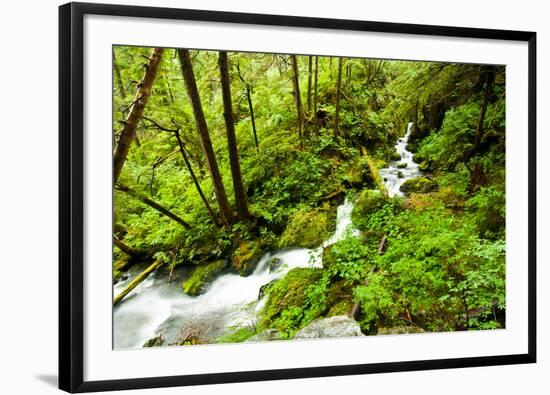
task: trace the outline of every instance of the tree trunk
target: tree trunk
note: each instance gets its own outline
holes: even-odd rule
[[[291,55],[292,64],[293,72],[293,78],[294,96],[297,113],[298,121],[298,129],[300,141],[300,149],[304,148],[303,147],[303,106],[302,106],[300,90],[299,85],[299,75],[298,64],[296,55]]]
[[[313,113],[315,121],[315,126],[317,131],[319,128],[319,120],[317,116],[318,106],[318,56],[315,56],[315,65],[314,86],[313,107]]]
[[[494,82],[495,72],[493,66],[489,66],[487,72],[484,94],[481,108],[476,129],[475,141],[474,145],[473,154],[475,155],[478,153],[481,142],[483,131],[483,124],[487,109],[490,96],[492,91],[492,87]]]
[[[201,102],[192,66],[189,50],[181,49],[177,51],[180,60],[182,73],[193,110],[196,126],[198,131],[202,149],[205,155],[207,165],[212,181],[222,221],[226,225],[231,225],[233,218],[233,214],[230,207],[225,190],[212,145],[203,111]]]
[[[348,94],[351,95],[351,91],[352,73],[352,63],[350,62],[348,63],[347,72],[348,76],[347,74],[348,79],[347,84],[348,85],[347,88]]]
[[[341,90],[342,74],[342,70],[344,59],[339,57],[338,68],[337,82],[336,95],[335,112],[334,127],[334,137],[338,137],[339,133],[339,127],[340,105]]]
[[[182,155],[185,164],[197,190],[205,206],[215,225],[219,226],[216,216],[211,207],[202,190],[194,172],[190,162],[185,151],[185,148],[182,141],[178,131],[176,131],[175,134],[178,144],[180,152]]]
[[[122,99],[126,99],[126,93],[123,82],[121,76],[120,69],[116,59],[116,55],[113,47],[112,52],[112,57],[114,72],[118,87]]]
[[[246,89],[246,94],[251,118],[251,122],[254,140],[255,146],[258,153],[259,151],[259,144],[258,140],[256,127],[254,113],[253,106],[251,98],[251,90],[249,86],[247,84]]]
[[[113,242],[116,247],[117,247],[123,252],[128,255],[132,258],[139,258],[139,257],[144,255],[143,252],[128,246],[115,236],[113,236]]]
[[[191,229],[191,225],[167,209],[140,193],[126,186],[119,183],[114,187],[118,190],[127,194],[132,197],[136,198],[145,204],[156,210],[162,214],[175,221],[187,229]]]
[[[308,117],[311,117],[312,109],[312,88],[313,60],[312,56],[308,56],[308,80],[307,95]]]
[[[219,62],[222,90],[222,95],[224,110],[224,116],[226,131],[230,165],[234,191],[237,215],[239,219],[245,221],[251,218],[248,208],[248,199],[243,184],[238,151],[237,140],[235,131],[233,111],[232,106],[231,85],[229,73],[229,68],[227,52],[219,51]]]
[[[163,265],[163,263],[161,260],[157,260],[152,264],[145,270],[137,276],[131,282],[123,291],[114,298],[113,302],[113,306],[115,306],[121,302],[123,298],[124,298],[135,288],[142,282],[152,273]]]
[[[136,129],[141,118],[150,95],[152,86],[157,73],[164,48],[154,48],[147,64],[144,76],[139,84],[131,109],[125,121],[114,155],[114,167],[113,182],[116,183],[119,177],[120,173],[125,161],[132,141],[136,135]]]

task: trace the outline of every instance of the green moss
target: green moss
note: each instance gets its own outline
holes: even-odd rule
[[[415,193],[426,193],[431,192],[437,190],[437,184],[433,181],[425,177],[418,177],[416,178],[410,179],[404,182],[400,189],[400,190],[406,194]]]
[[[419,170],[423,171],[427,171],[430,170],[430,163],[428,161],[424,160],[419,165]]]
[[[333,220],[329,215],[328,210],[316,209],[301,209],[297,211],[291,216],[285,229],[279,240],[278,244],[280,248],[295,247],[311,248],[320,245],[330,234],[334,227]]]
[[[245,240],[240,243],[231,256],[231,266],[242,276],[246,276],[251,274],[254,270],[257,264],[265,252],[259,242]]]
[[[364,190],[359,196],[354,207],[352,214],[352,219],[360,219],[364,217],[368,216],[378,210],[388,202],[387,198],[382,194],[378,191],[374,190]]]
[[[256,334],[253,328],[249,327],[243,327],[231,331],[231,332],[225,334],[216,339],[216,343],[238,343],[243,342],[247,340]]]
[[[397,166],[398,169],[402,169],[407,168],[407,163],[405,162],[401,162],[403,163],[399,163]]]
[[[393,161],[397,161],[401,160],[401,156],[396,152],[392,152],[390,155],[390,159]]]
[[[323,269],[313,268],[295,268],[287,273],[285,277],[279,280],[270,287],[268,291],[268,298],[260,316],[259,329],[275,328],[280,332],[283,338],[291,338],[297,330],[306,325],[321,314],[324,308],[319,305],[313,303],[309,295],[310,287],[314,285],[321,279],[322,275]]]
[[[215,261],[205,264],[201,264],[194,269],[190,277],[183,282],[183,291],[190,296],[195,296],[201,293],[206,287],[210,283],[226,268],[226,262],[222,260]]]
[[[352,287],[347,280],[340,280],[332,285],[329,290],[327,295],[327,299],[328,311],[326,315],[328,317],[339,315],[344,315],[349,313],[353,305],[352,294]]]

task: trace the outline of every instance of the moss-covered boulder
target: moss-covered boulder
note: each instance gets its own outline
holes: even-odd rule
[[[408,166],[406,162],[402,162],[396,165],[398,166],[395,166],[399,169],[403,169],[408,167],[406,166]]]
[[[388,200],[383,194],[376,190],[364,190],[359,196],[356,201],[355,205],[352,212],[352,218],[356,224],[361,222],[360,220],[368,216],[376,211],[386,204]]]
[[[281,248],[292,247],[312,248],[321,244],[330,234],[334,227],[334,220],[333,216],[329,214],[329,210],[325,210],[318,208],[309,209],[309,208],[299,210],[292,214],[284,231],[279,240],[278,246]]]
[[[403,172],[400,171],[397,173],[397,177],[401,179],[402,178],[404,178],[404,176]]]
[[[230,259],[232,268],[241,276],[248,276],[254,271],[259,261],[265,253],[265,250],[260,242],[244,240],[238,244],[237,248],[233,252]]]
[[[401,155],[400,155],[396,152],[392,152],[390,155],[390,159],[393,161],[397,161],[401,160]]]
[[[414,193],[427,193],[432,192],[437,190],[438,186],[435,182],[425,177],[416,177],[418,178],[413,178],[406,181],[401,185],[400,190],[407,195]]]
[[[227,262],[223,260],[217,260],[217,261],[201,264],[196,267],[191,274],[190,277],[185,280],[182,285],[183,291],[190,296],[196,296],[205,291],[208,285],[228,268]]]
[[[267,293],[268,297],[264,306],[260,314],[260,318],[258,327],[261,330],[273,328],[280,332],[283,338],[290,338],[294,335],[295,331],[306,325],[312,320],[316,318],[325,310],[324,306],[312,305],[308,297],[308,290],[321,279],[323,269],[315,268],[295,268],[288,272],[286,276],[276,282],[268,288]]]

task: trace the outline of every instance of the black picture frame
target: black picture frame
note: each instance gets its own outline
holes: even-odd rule
[[[59,7],[59,388],[72,393],[81,392],[134,389],[208,384],[350,375],[359,374],[531,363],[536,362],[536,71],[536,33],[534,32],[424,25],[257,14],[152,7],[81,3],[69,3]],[[350,365],[186,375],[159,377],[148,377],[99,381],[84,381],[83,322],[84,313],[83,232],[84,185],[83,86],[83,58],[84,44],[83,19],[87,14],[212,22],[264,25],[286,27],[298,27],[421,35],[516,41],[528,43],[528,230],[528,352],[524,354]]]

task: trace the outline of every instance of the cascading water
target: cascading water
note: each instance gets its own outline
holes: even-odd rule
[[[182,329],[191,325],[197,326],[211,339],[218,337],[232,327],[253,325],[257,313],[263,304],[263,300],[258,301],[258,295],[262,286],[282,277],[293,268],[302,267],[322,267],[322,252],[324,248],[343,239],[348,232],[354,235],[359,233],[351,224],[352,201],[346,200],[337,210],[336,228],[334,234],[316,249],[297,248],[287,249],[265,254],[259,262],[254,272],[249,277],[242,277],[236,274],[228,274],[222,275],[212,282],[205,293],[195,298],[182,293],[180,280],[169,284],[166,276],[159,273],[153,274],[141,284],[121,303],[114,310],[114,349],[142,347],[149,338],[162,334],[164,345],[175,344],[180,338]],[[122,291],[129,280],[117,283],[114,287],[115,295]]]
[[[390,162],[388,168],[380,169],[379,174],[383,179],[388,191],[389,196],[403,196],[403,194],[400,190],[401,185],[407,180],[413,178],[418,177],[422,175],[422,171],[419,170],[419,166],[413,160],[413,153],[407,150],[406,147],[412,130],[413,122],[409,122],[407,128],[405,136],[399,139],[396,145],[396,149],[401,158],[400,160]]]
[[[252,326],[265,300],[258,301],[258,295],[262,286],[282,277],[293,268],[302,267],[322,267],[322,255],[323,249],[343,239],[347,234],[358,235],[359,231],[352,226],[351,219],[353,203],[348,199],[338,207],[335,233],[316,249],[294,248],[265,254],[259,262],[254,272],[248,277],[242,277],[236,274],[228,274],[222,275],[212,282],[205,293],[196,297],[187,296],[181,289],[181,281],[175,281],[170,284],[166,275],[156,272],[143,282],[121,303],[114,308],[114,349],[140,348],[148,340],[161,333],[166,346],[180,341],[182,329],[191,325],[197,327],[210,339],[215,339],[234,326]],[[412,126],[412,122],[407,125],[406,135],[396,143],[397,153],[401,156],[401,160],[391,162],[388,168],[381,169],[379,172],[384,181],[390,196],[402,196],[400,186],[408,179],[420,176],[422,173],[412,159],[413,154],[406,149]],[[118,282],[114,287],[115,296],[124,289],[129,280]]]

